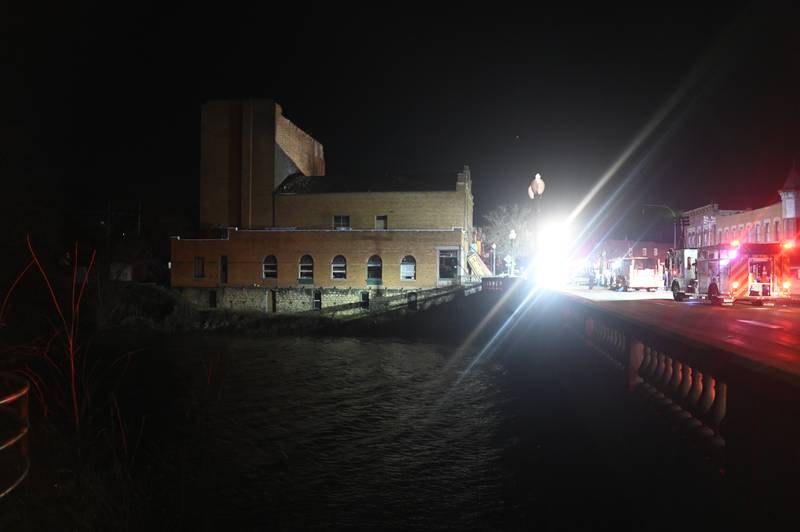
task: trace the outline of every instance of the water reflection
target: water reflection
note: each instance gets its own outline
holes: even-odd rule
[[[473,353],[453,358],[454,348],[435,344],[382,339],[328,338],[235,339],[208,336],[180,346],[184,363],[204,359],[209,383],[219,381],[212,400],[206,403],[200,436],[197,440],[193,497],[206,498],[208,515],[254,526],[415,526],[430,528],[433,523],[456,527],[473,525],[503,511],[503,490],[509,476],[501,459],[507,441],[505,404],[510,398],[501,361],[490,359],[465,373]]]

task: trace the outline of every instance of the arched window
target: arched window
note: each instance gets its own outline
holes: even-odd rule
[[[376,255],[374,255],[369,258],[367,266],[367,284],[381,284],[382,276],[382,261],[380,257]]]
[[[779,221],[775,221],[774,224],[775,229],[775,233],[774,237],[776,241],[780,242],[781,238],[780,223]]]
[[[771,224],[767,221],[768,222],[764,222],[764,241],[766,242],[770,242],[772,241],[771,228]]]
[[[331,265],[332,279],[347,279],[347,265],[345,257],[341,255],[337,255],[337,256],[333,258]]]
[[[299,282],[302,284],[313,284],[313,273],[314,265],[313,258],[309,255],[305,255],[300,258],[299,264]]]
[[[400,272],[401,280],[416,280],[416,262],[414,257],[409,255],[402,258],[400,268]]]
[[[269,255],[264,259],[262,267],[262,275],[264,279],[277,279],[277,258],[273,255]]]

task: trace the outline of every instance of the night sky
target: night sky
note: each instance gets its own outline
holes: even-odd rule
[[[103,208],[107,201],[143,200],[150,225],[167,214],[194,217],[199,169],[199,122],[201,102],[213,98],[272,97],[283,106],[285,115],[324,144],[330,177],[360,184],[403,176],[453,176],[467,163],[472,169],[478,226],[482,214],[502,203],[527,201],[526,188],[534,172],[541,172],[547,183],[545,210],[550,217],[564,217],[626,149],[645,125],[684,86],[683,95],[588,208],[584,220],[619,190],[598,228],[614,227],[614,235],[671,235],[670,225],[654,212],[642,217],[641,203],[664,203],[687,209],[715,200],[723,207],[757,207],[773,200],[795,157],[800,159],[800,12],[732,2],[722,7],[645,10],[520,9],[507,4],[433,11],[432,4],[397,4],[392,8],[347,9],[338,4],[283,9],[219,4],[212,10],[193,3],[178,7],[137,3],[112,12],[97,6],[25,6],[5,17],[2,145],[4,173],[17,198],[28,198],[30,215],[42,204],[69,211]]]

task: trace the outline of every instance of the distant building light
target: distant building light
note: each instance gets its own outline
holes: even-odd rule
[[[168,269],[172,270],[171,269],[172,265],[171,261],[168,261]]]

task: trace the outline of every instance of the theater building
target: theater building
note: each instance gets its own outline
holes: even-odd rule
[[[447,287],[475,280],[469,253],[473,232],[473,201],[469,167],[453,176],[451,186],[440,190],[381,190],[376,183],[370,191],[340,190],[324,177],[325,167],[322,145],[282,116],[281,107],[269,100],[213,101],[203,106],[201,145],[200,214],[201,238],[173,237],[171,245],[171,284],[199,306],[259,310],[269,312],[294,312],[363,301],[372,298]]]

